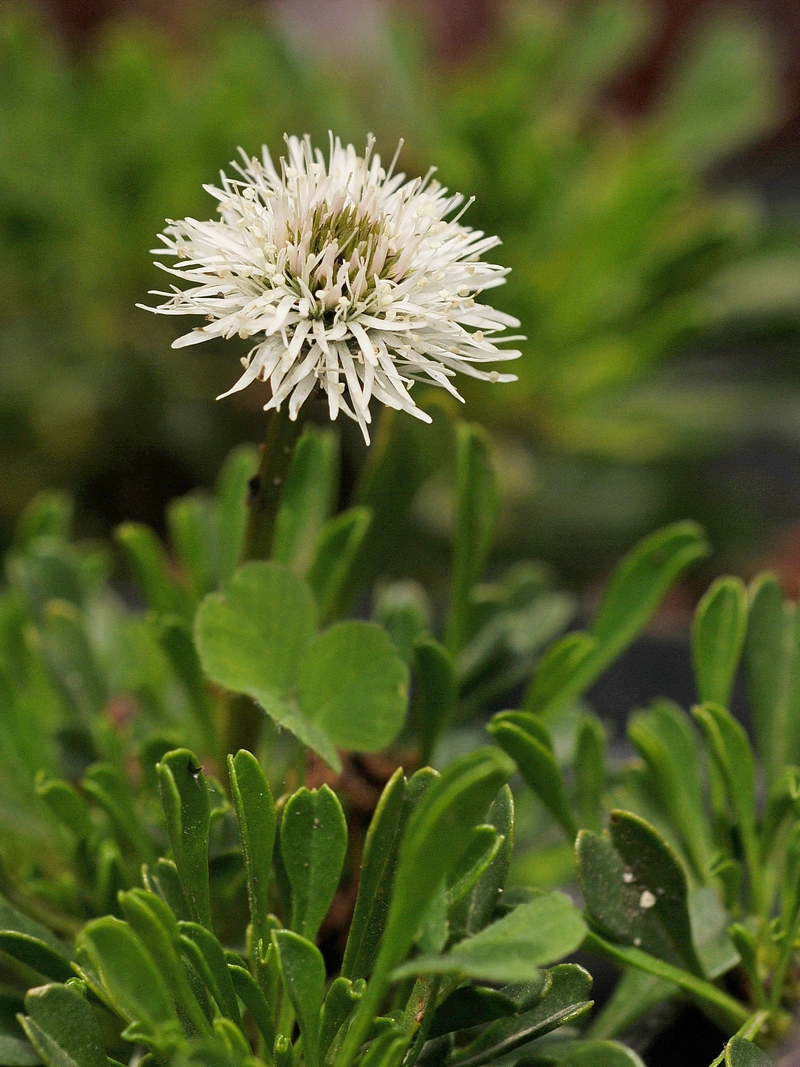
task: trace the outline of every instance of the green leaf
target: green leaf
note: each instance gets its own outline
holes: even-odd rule
[[[81,783],[85,792],[95,800],[108,816],[118,837],[133,850],[141,861],[152,862],[155,858],[153,847],[141,823],[135,808],[130,787],[117,768],[110,764],[93,764],[87,771]]]
[[[459,421],[456,425],[456,510],[449,610],[446,626],[445,645],[454,656],[462,649],[471,635],[472,590],[482,576],[493,542],[499,505],[499,492],[491,460],[491,450],[488,436],[480,426]]]
[[[725,1067],[771,1067],[773,1060],[752,1042],[742,1036],[734,1036],[728,1043],[725,1049]]]
[[[240,567],[223,591],[208,595],[200,606],[195,620],[195,636],[203,668],[213,681],[233,691],[250,695],[280,725],[290,730],[305,744],[317,751],[335,770],[341,767],[331,740],[318,725],[299,712],[290,698],[296,684],[300,660],[315,631],[316,606],[308,585],[280,564],[258,561]]]
[[[300,789],[288,799],[283,810],[280,829],[281,853],[291,887],[292,899],[292,929],[310,940],[314,939],[327,912],[339,882],[347,846],[347,826],[341,806],[336,796],[326,784],[318,790]]]
[[[321,954],[314,944],[297,934],[286,930],[272,932],[272,941],[277,951],[284,987],[296,1013],[303,1042],[305,1062],[314,1067],[319,1061],[320,1026],[326,974],[325,964]]]
[[[60,779],[49,778],[43,770],[37,775],[36,792],[45,802],[57,820],[71,832],[78,841],[91,839],[97,831],[92,821],[89,805],[72,785]]]
[[[300,664],[298,687],[300,706],[305,716],[317,725],[341,747],[353,751],[377,751],[384,748],[396,738],[404,722],[408,696],[408,670],[385,632],[375,624],[357,621],[336,623],[312,642]]]
[[[632,715],[628,725],[628,736],[646,763],[656,787],[658,803],[678,831],[687,856],[697,877],[702,881],[708,880],[713,847],[708,832],[708,822],[701,788],[702,774],[696,734],[687,715],[673,704],[662,700],[654,703],[650,710]]]
[[[420,974],[459,974],[476,979],[498,983],[527,982],[535,979],[540,966],[551,963],[576,950],[584,940],[586,927],[577,909],[563,893],[546,894],[518,907],[477,934],[458,943],[446,955],[418,957],[407,962],[393,972],[393,980]]]
[[[580,678],[584,670],[588,671],[599,650],[599,642],[592,634],[573,631],[550,645],[538,663],[524,702],[526,710],[549,720],[555,718],[557,710],[566,705],[561,693],[566,692],[570,693],[576,677]],[[570,694],[566,702],[572,699]]]
[[[456,937],[476,934],[487,924],[501,899],[511,862],[514,842],[514,804],[511,789],[506,785],[497,794],[486,817],[486,824],[492,826],[500,839],[500,847],[488,867],[480,876],[469,894],[460,904],[450,908],[449,919],[451,936]]]
[[[265,922],[270,909],[269,889],[271,880],[273,851],[276,829],[276,811],[269,784],[255,756],[243,749],[234,756],[228,755],[228,765],[232,797],[237,817],[247,880],[249,908],[257,939],[264,936]]]
[[[481,877],[488,869],[498,854],[504,842],[503,838],[492,825],[482,824],[472,829],[469,843],[447,878],[445,900],[448,911],[457,907],[473,889]]]
[[[0,1032],[0,1062],[6,1067],[38,1067],[44,1062],[49,1067],[55,1067],[53,1060],[44,1060],[31,1042],[22,1037]]]
[[[169,502],[166,510],[171,542],[185,573],[192,603],[196,604],[217,585],[216,562],[216,525],[213,504],[206,494],[195,492]]]
[[[762,874],[756,831],[756,813],[755,802],[756,770],[754,756],[744,728],[723,708],[714,704],[707,703],[693,709],[693,713],[703,732],[708,746],[723,780],[735,814],[741,837],[756,909],[761,910]]]
[[[428,765],[438,741],[449,724],[455,711],[458,694],[458,687],[454,662],[448,650],[432,638],[426,635],[420,637],[414,642],[413,667],[414,685],[413,718],[419,738],[421,765]]]
[[[680,160],[689,160],[694,167],[706,167],[756,140],[770,129],[780,106],[781,94],[773,46],[765,27],[736,13],[721,13],[695,33],[692,47],[686,58],[674,71],[657,119],[665,147]]]
[[[728,577],[719,579],[711,585],[698,605],[694,618],[692,633],[692,653],[699,698],[702,702],[711,702],[728,707],[744,643],[747,626],[747,607],[745,585],[739,578]]]
[[[715,979],[733,969],[740,961],[740,956],[727,933],[731,918],[720,900],[716,886],[708,885],[690,891],[688,900],[693,938],[702,966],[704,975],[710,979]]]
[[[29,548],[38,538],[46,538],[59,541],[66,541],[70,535],[74,508],[71,498],[65,493],[53,490],[48,490],[39,493],[27,504],[17,523],[14,535],[14,546],[22,550]]]
[[[217,577],[221,584],[227,583],[242,560],[248,514],[247,501],[248,483],[258,470],[258,452],[251,446],[241,446],[232,450],[224,461],[217,480],[216,493]]]
[[[259,1029],[268,1049],[274,1045],[275,1037],[272,1009],[251,973],[244,967],[229,962],[228,966],[232,981],[237,995],[250,1013]]]
[[[800,763],[800,614],[795,605],[785,603],[778,578],[771,574],[762,574],[752,584],[749,591],[750,605],[744,655],[756,740],[769,787],[775,782],[785,765]]]
[[[578,827],[569,805],[561,772],[552,753],[551,745],[544,742],[549,739],[540,720],[525,712],[502,712],[494,717],[487,728],[497,742],[516,762],[519,770],[529,787],[534,791],[550,813],[563,829],[569,840],[573,841],[578,832]]]
[[[137,583],[142,591],[148,606],[157,613],[182,613],[185,609],[185,595],[171,577],[168,558],[162,544],[150,527],[140,523],[128,522],[117,527],[115,537],[124,550]]]
[[[321,620],[326,621],[339,615],[351,598],[354,566],[363,543],[369,531],[372,520],[372,511],[368,508],[361,506],[348,509],[326,522],[319,534],[308,573],[308,580],[319,606]]]
[[[184,950],[189,950],[188,954],[199,974],[212,994],[220,1011],[241,1029],[242,1025],[236,992],[224,952],[217,938],[204,927],[194,922],[179,922],[180,940]]]
[[[190,625],[186,619],[174,614],[159,616],[156,625],[156,637],[161,647],[166,654],[187,695],[198,726],[202,732],[202,738],[207,748],[213,751],[216,739],[215,713],[208,693]]]
[[[338,1033],[350,1017],[363,995],[366,985],[363,979],[358,979],[354,982],[340,975],[331,984],[326,995],[322,1009],[320,1027],[319,1051],[320,1061],[324,1062]]]
[[[65,946],[44,926],[16,909],[4,897],[0,896],[0,949],[44,976],[61,982],[75,976],[70,963],[70,956]]]
[[[644,627],[677,577],[690,566],[707,555],[710,550],[701,528],[693,522],[682,522],[670,525],[644,539],[623,559],[605,590],[589,634],[596,642],[594,646],[572,634],[562,640],[561,648],[544,658],[532,681],[525,703],[526,709],[550,719],[575,702],[628,646]],[[540,672],[544,673],[544,683],[537,680]]]
[[[100,717],[108,696],[106,681],[99,666],[87,632],[83,615],[76,606],[65,601],[53,600],[44,607],[42,622],[42,636],[44,652],[54,681],[59,691],[75,714],[87,724],[93,723]]]
[[[193,919],[211,929],[208,854],[210,819],[210,800],[208,787],[201,767],[193,753],[185,749],[178,749],[164,755],[157,767],[161,796],[174,857],[184,895]]]
[[[607,786],[608,774],[606,764],[606,732],[602,723],[596,716],[584,714],[579,723],[576,741],[575,760],[575,782],[581,827],[598,832],[603,826],[603,799]]]
[[[624,969],[610,997],[598,1015],[594,1018],[587,1034],[595,1039],[609,1039],[625,1033],[644,1015],[658,1004],[666,1004],[679,996],[679,991],[674,985],[650,974],[634,969]]]
[[[25,999],[26,1016],[20,1016],[20,1021],[31,1042],[38,1051],[47,1067],[107,1067],[107,1058],[99,1025],[87,1000],[75,990],[65,985],[47,985],[29,991]]]
[[[688,907],[686,878],[679,861],[662,837],[644,820],[628,812],[613,811],[611,817],[611,838],[581,830],[576,845],[577,870],[588,914],[593,924],[612,938],[642,948],[651,954],[701,975],[703,971],[694,946]]]
[[[308,426],[295,448],[282,492],[273,541],[273,559],[290,567],[294,573],[304,575],[308,570],[314,554],[315,543],[320,530],[331,514],[336,502],[339,472],[339,442],[334,431]]]
[[[367,1032],[384,992],[391,971],[402,962],[411,945],[431,900],[468,844],[469,832],[485,815],[490,803],[514,769],[513,763],[497,749],[482,749],[455,760],[440,777],[431,784],[410,817],[401,845],[391,902],[382,941],[370,983],[343,1045],[338,1067],[350,1067]]]
[[[558,1061],[563,1067],[645,1067],[644,1062],[632,1049],[613,1041],[588,1041],[577,1043],[573,1050],[563,1059]]]
[[[182,947],[177,921],[168,906],[155,894],[137,888],[119,894],[119,900],[123,915],[160,972],[166,986],[171,992],[184,1015],[201,1034],[209,1032],[209,1026],[201,1005],[190,983],[181,957]]]
[[[551,969],[552,983],[541,1001],[532,1009],[514,1018],[502,1019],[490,1024],[470,1045],[454,1053],[451,1060],[453,1067],[476,1067],[499,1059],[525,1044],[583,1015],[591,1009],[593,1002],[588,999],[591,987],[591,976],[577,964],[561,964]]]
[[[140,1022],[148,1025],[153,1033],[180,1033],[180,1027],[169,992],[154,962],[128,924],[108,915],[88,923],[77,937],[76,950],[80,966],[88,965],[87,978],[95,974],[102,985],[96,991],[111,1003],[115,1010],[129,1023]]]
[[[437,1007],[428,1035],[429,1039],[477,1026],[518,1013],[517,1004],[500,991],[467,984],[456,989]]]
[[[401,768],[398,768],[385,787],[376,807],[365,838],[355,906],[341,967],[341,974],[348,979],[367,978],[371,971],[384,928],[398,856],[399,845],[410,809],[407,799],[407,784]]]

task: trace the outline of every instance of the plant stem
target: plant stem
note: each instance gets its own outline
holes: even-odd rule
[[[282,409],[272,413],[267,430],[258,473],[250,483],[249,516],[244,556],[246,560],[267,559],[271,557],[277,518],[284,485],[296,444],[304,425],[302,419],[290,420],[287,404]]]

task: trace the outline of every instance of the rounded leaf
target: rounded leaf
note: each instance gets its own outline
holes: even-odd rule
[[[353,621],[334,624],[313,642],[300,664],[299,681],[299,703],[304,714],[318,725],[342,748],[357,751],[377,751],[391,743],[399,733],[405,719],[408,697],[408,670],[384,630],[376,624]]]

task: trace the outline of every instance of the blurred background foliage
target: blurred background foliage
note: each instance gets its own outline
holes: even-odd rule
[[[175,324],[135,308],[150,288],[164,285],[148,254],[166,217],[209,217],[213,202],[202,189],[241,147],[255,153],[263,141],[279,155],[284,132],[307,132],[324,145],[329,128],[358,144],[373,130],[384,157],[404,138],[400,164],[410,174],[436,164],[443,184],[477,196],[466,221],[504,239],[498,258],[514,269],[496,303],[521,318],[526,335],[518,385],[467,388],[467,416],[487,423],[494,437],[505,499],[499,550],[505,556],[538,555],[557,564],[569,583],[592,577],[642,533],[671,518],[693,517],[707,524],[722,566],[747,567],[800,512],[800,224],[791,204],[769,205],[731,162],[781,124],[793,105],[782,88],[779,43],[760,22],[727,4],[694,21],[647,107],[635,114],[615,104],[610,89],[636,64],[656,29],[656,9],[643,0],[525,0],[499,8],[492,28],[457,61],[443,61],[423,9],[403,10],[363,1],[320,8],[297,1],[267,8],[229,3],[180,9],[169,27],[124,8],[78,44],[58,32],[44,9],[16,2],[0,3],[0,539],[36,490],[56,484],[77,494],[79,529],[97,534],[126,518],[162,525],[166,500],[199,484],[209,484],[231,445],[263,437],[265,421],[256,387],[218,405],[212,400],[238,373],[234,343],[170,353]],[[415,499],[413,548],[386,564],[388,572],[418,574],[449,542],[448,473],[435,470],[441,434],[413,435],[414,447],[430,450],[432,475]],[[365,451],[345,426],[344,486],[354,483]]]

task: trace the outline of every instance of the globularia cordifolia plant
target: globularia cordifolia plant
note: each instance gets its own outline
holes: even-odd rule
[[[497,346],[511,322],[475,298],[504,275],[478,258],[496,242],[447,217],[461,204],[430,181],[411,182],[333,141],[328,159],[294,139],[280,168],[245,160],[240,180],[223,179],[220,222],[173,222],[164,237],[191,289],[175,291],[161,310],[208,317],[191,339],[242,334],[255,340],[240,381],[269,380],[273,412],[262,457],[245,448],[229,457],[213,496],[190,495],[169,508],[170,550],[146,527],[126,523],[117,533],[148,609],[136,612],[110,583],[107,553],[69,541],[69,507],[56,493],[35,501],[20,525],[0,603],[0,800],[5,814],[0,932],[5,984],[0,995],[0,1064],[103,1067],[119,1063],[330,1067],[637,1066],[639,1054],[617,1040],[656,1002],[688,998],[732,1036],[719,1058],[734,1067],[771,1062],[760,1049],[781,1039],[798,996],[794,949],[799,919],[797,614],[767,577],[748,594],[736,579],[716,584],[698,608],[694,640],[702,747],[684,712],[664,702],[631,719],[630,735],[644,762],[609,772],[602,724],[582,707],[586,691],[642,630],[674,580],[709,551],[701,530],[689,522],[667,527],[633,550],[613,576],[590,629],[561,636],[573,607],[532,564],[484,582],[498,499],[487,440],[478,427],[457,424],[455,534],[447,617],[437,627],[423,591],[400,585],[380,593],[373,620],[345,618],[349,594],[367,565],[372,530],[391,529],[409,469],[404,423],[386,420],[353,507],[337,514],[336,443],[329,430],[307,429],[295,444],[299,411],[317,390],[369,432],[369,399],[425,416],[408,390],[420,376],[452,391],[455,371],[484,375],[478,364],[515,354]],[[517,771],[574,847],[584,910],[565,893],[507,882],[514,858],[514,800],[508,783]],[[476,746],[437,771],[425,765],[453,725],[513,696],[534,669],[521,710],[503,711],[488,726],[494,745]],[[618,992],[589,1026],[591,977],[567,956],[582,947],[623,967]],[[726,709],[744,647],[766,796],[747,737]]]

